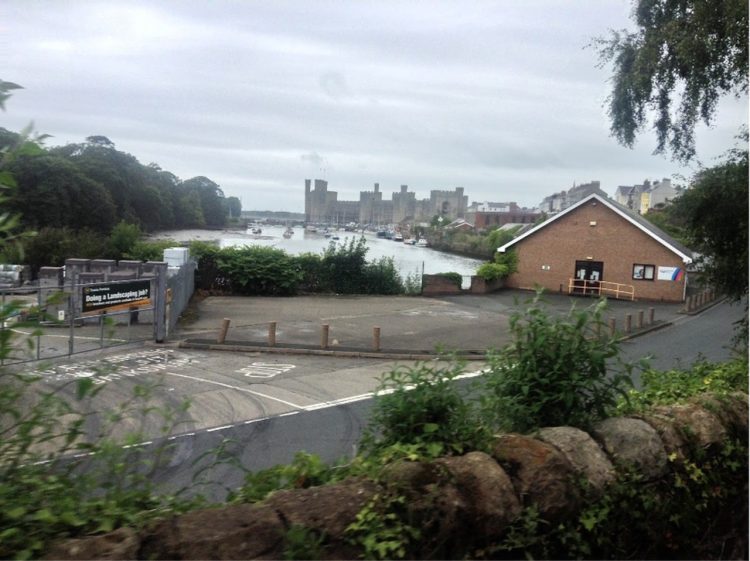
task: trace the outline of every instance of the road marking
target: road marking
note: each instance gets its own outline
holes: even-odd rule
[[[206,429],[207,434],[208,433],[222,430],[234,427],[235,425],[226,425],[224,426],[216,427],[208,429]]]
[[[203,378],[170,372],[165,372],[165,375],[180,377],[223,387],[252,394],[258,396],[287,405],[296,409],[304,409],[303,406],[259,392],[245,388]]]
[[[243,374],[247,377],[253,377],[269,379],[278,375],[296,368],[296,365],[292,364],[282,364],[259,362],[253,362],[251,365],[234,371]]]
[[[58,338],[69,339],[71,335],[53,335],[45,333],[37,334],[41,337],[48,338]],[[22,335],[30,336],[38,336],[34,332],[28,332],[18,329],[10,329],[9,331]],[[83,336],[79,335],[75,335],[75,339],[100,341],[102,337]],[[128,342],[124,339],[110,338],[106,338],[107,342],[113,341],[118,342]]]

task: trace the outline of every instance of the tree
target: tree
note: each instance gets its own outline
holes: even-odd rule
[[[612,92],[608,100],[608,111],[611,122],[611,132],[621,144],[632,148],[637,133],[642,130],[651,111],[655,112],[653,125],[657,138],[657,153],[671,152],[676,159],[685,162],[695,157],[694,130],[699,121],[710,125],[720,98],[726,94],[742,95],[748,92],[748,0],[636,0],[633,15],[638,28],[637,32],[613,31],[610,39],[596,39],[603,63],[613,62]]]
[[[688,244],[702,255],[701,260],[707,282],[737,301],[748,294],[748,150],[732,150],[724,163],[698,172],[693,180],[691,188],[687,189],[674,203],[674,214],[684,217]]]

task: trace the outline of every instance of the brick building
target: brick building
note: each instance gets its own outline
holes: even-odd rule
[[[501,252],[516,250],[518,257],[518,271],[507,279],[506,286],[523,289],[531,289],[540,286],[550,291],[597,293],[600,288],[602,295],[614,295],[604,290],[616,285],[626,296],[630,290],[635,299],[674,301],[684,301],[687,282],[686,266],[692,262],[692,252],[644,219],[606,197],[592,194],[576,204],[559,213],[498,249]]]

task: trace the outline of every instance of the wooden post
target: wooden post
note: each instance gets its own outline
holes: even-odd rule
[[[610,336],[614,338],[616,331],[616,320],[615,318],[611,318],[609,320],[609,324]]]
[[[381,331],[380,327],[375,326],[377,327],[373,327],[373,350],[377,352],[378,351],[380,351],[381,339]]]
[[[653,325],[655,318],[655,309],[654,307],[650,307],[649,310],[649,317],[648,322],[649,320],[649,325]]]
[[[268,346],[273,348],[276,344],[276,332],[277,322],[270,322],[268,330]]]
[[[217,343],[222,344],[224,343],[227,335],[230,323],[230,319],[224,317],[217,340]]]
[[[329,331],[329,325],[327,324],[322,324],[321,327],[321,348],[323,349],[327,349],[328,347]]]
[[[643,310],[639,310],[637,318],[637,328],[641,330],[644,326],[644,312]]]
[[[628,313],[625,317],[625,332],[627,333],[631,333],[632,329],[632,314]]]

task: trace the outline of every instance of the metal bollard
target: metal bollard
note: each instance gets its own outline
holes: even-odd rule
[[[268,330],[268,346],[273,348],[276,344],[276,332],[277,322],[270,322]]]
[[[381,339],[381,331],[380,327],[375,326],[377,327],[373,327],[373,350],[377,352],[378,351],[380,351]]]
[[[616,320],[615,318],[611,318],[609,319],[609,323],[610,337],[614,337],[616,333]]]
[[[639,310],[637,318],[637,328],[641,330],[644,326],[644,312],[643,310]]]
[[[221,326],[219,334],[217,338],[217,343],[222,344],[224,343],[227,335],[230,323],[230,319],[224,318]]]
[[[322,324],[321,327],[321,348],[323,349],[327,349],[328,347],[329,333],[329,325],[327,324]]]
[[[655,318],[655,308],[651,307],[649,309],[649,325],[653,325]]]
[[[627,333],[631,333],[632,329],[632,314],[628,313],[625,317],[625,332]]]

